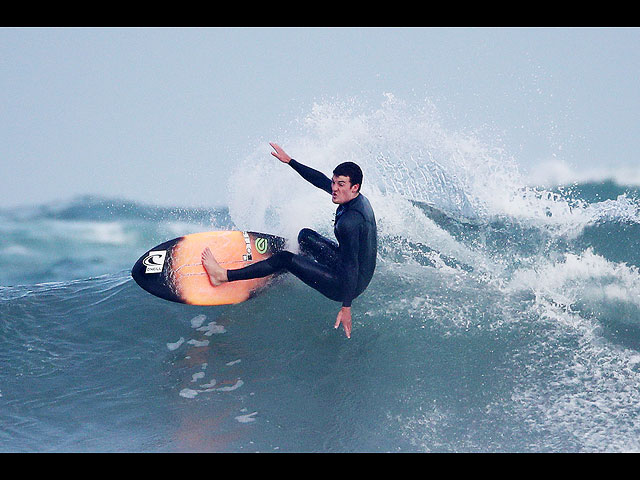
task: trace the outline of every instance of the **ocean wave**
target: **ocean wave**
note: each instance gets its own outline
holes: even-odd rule
[[[364,192],[377,214],[379,237],[378,266],[369,288],[354,301],[352,339],[333,328],[339,305],[286,274],[253,299],[234,306],[196,307],[164,301],[140,289],[130,277],[130,267],[148,248],[180,235],[208,230],[247,229],[282,235],[294,242],[300,228],[309,227],[332,236],[334,207],[325,193],[309,187],[284,165],[265,165],[263,147],[239,161],[227,208],[202,209],[158,207],[117,199],[91,197],[0,211],[0,318],[0,422],[0,451],[139,450],[279,451],[637,451],[640,368],[640,225],[636,192],[610,185],[580,184],[568,189],[530,186],[504,151],[442,127],[430,107],[408,106],[390,97],[380,106],[369,110],[358,104],[333,103],[316,106],[282,145],[306,164],[330,173],[337,159],[357,161],[365,170]]]
[[[559,159],[554,159],[538,163],[534,168],[530,168],[527,176],[529,184],[534,186],[552,188],[559,186],[584,185],[604,185],[609,184],[623,188],[631,188],[637,190],[640,186],[640,171],[635,167],[622,166],[612,167],[583,167],[576,169]]]
[[[86,220],[107,221],[115,219],[134,219],[155,222],[178,221],[184,221],[192,223],[215,223],[221,227],[230,225],[227,207],[213,207],[209,208],[195,207],[172,207],[153,205],[121,198],[113,198],[91,195],[82,195],[38,205],[22,206],[0,209],[0,218],[28,221],[43,219],[72,220]]]

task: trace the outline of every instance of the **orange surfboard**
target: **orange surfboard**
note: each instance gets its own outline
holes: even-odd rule
[[[148,251],[135,263],[131,273],[134,280],[145,290],[154,295],[167,300],[193,305],[220,305],[240,303],[250,298],[266,286],[271,277],[262,278],[225,283],[216,287],[212,286],[201,262],[201,255],[205,248],[209,247],[219,264],[227,269],[237,269],[268,258],[284,248],[285,240],[276,236],[254,232],[230,231],[215,231],[186,235],[161,244]]]

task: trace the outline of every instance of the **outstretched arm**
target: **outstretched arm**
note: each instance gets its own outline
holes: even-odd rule
[[[332,194],[331,184],[331,180],[320,172],[304,165],[291,158],[281,147],[274,143],[269,143],[275,151],[270,153],[282,162],[288,164],[306,180],[312,184],[328,193]]]

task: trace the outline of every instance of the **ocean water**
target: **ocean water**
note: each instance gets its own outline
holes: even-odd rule
[[[290,276],[282,276],[262,294],[240,305],[217,307],[195,307],[166,302],[141,290],[130,277],[129,268],[149,247],[188,233],[232,228],[267,232],[295,239],[298,229],[308,226],[330,236],[335,207],[329,198],[270,157],[264,141],[241,160],[221,206],[193,209],[150,205],[123,199],[86,196],[40,205],[0,209],[0,452],[624,452],[640,451],[640,188],[606,180],[554,187],[531,184],[508,153],[473,135],[445,130],[431,108],[409,106],[391,99],[376,108],[337,102],[317,105],[279,142],[300,161],[330,173],[337,159],[358,161],[365,173],[363,189],[376,211],[379,230],[378,267],[369,289],[355,301],[352,339],[332,327],[339,307]]]

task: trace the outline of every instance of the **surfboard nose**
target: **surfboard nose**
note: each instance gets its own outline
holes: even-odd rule
[[[149,293],[167,300],[194,305],[218,305],[240,303],[254,295],[269,283],[270,277],[225,283],[214,288],[202,264],[202,252],[209,247],[219,264],[228,269],[240,268],[265,259],[284,248],[286,239],[272,235],[242,231],[214,231],[186,235],[161,244],[146,252],[134,265],[131,272],[132,276],[138,285]]]

